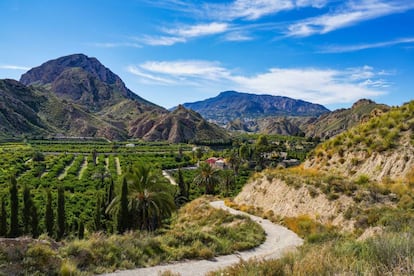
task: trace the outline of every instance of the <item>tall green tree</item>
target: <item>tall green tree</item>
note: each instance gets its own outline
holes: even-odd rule
[[[193,182],[197,185],[205,188],[205,194],[214,194],[216,186],[220,183],[220,179],[219,177],[218,170],[215,169],[207,163],[202,163],[199,168],[198,171],[197,175],[195,177]]]
[[[5,198],[3,196],[2,199],[0,207],[1,208],[0,213],[0,237],[6,237],[7,233],[7,214]]]
[[[47,234],[51,237],[55,236],[54,235],[54,216],[52,204],[52,195],[50,189],[47,189],[47,197],[45,215],[45,225]]]
[[[235,175],[237,175],[239,171],[240,168],[241,160],[239,156],[239,152],[235,150],[234,150],[232,151],[231,151],[227,159],[230,166],[233,170]]]
[[[95,231],[97,231],[101,230],[102,226],[101,224],[102,212],[101,214],[102,208],[101,197],[98,193],[97,198],[97,200],[95,208],[94,217],[94,225]]]
[[[108,189],[107,189],[106,206],[110,206],[109,205],[112,201],[113,200],[115,195],[114,196],[115,190],[114,192],[115,188],[114,182],[112,178],[111,176],[111,178]]]
[[[176,208],[171,185],[163,178],[160,171],[153,170],[150,166],[141,164],[134,169],[131,175],[126,175],[129,183],[129,207],[134,224],[134,228],[150,231],[153,231],[160,227],[164,218],[168,218]]]
[[[33,203],[30,191],[30,189],[25,183],[23,190],[23,220],[24,234],[28,234],[30,230],[31,220],[31,211]]]
[[[129,218],[132,224],[128,225],[134,229],[138,229],[150,231],[157,229],[161,225],[164,218],[170,217],[176,207],[174,201],[173,193],[170,184],[166,183],[160,172],[152,170],[151,167],[144,165],[139,165],[124,176],[121,195],[116,196],[108,208],[108,212],[113,212],[118,213],[119,218],[125,203],[124,195],[127,194],[127,207]]]
[[[249,146],[245,143],[241,145],[239,149],[239,153],[240,157],[242,160],[247,160],[248,162],[251,158],[251,150]]]
[[[184,198],[187,202],[189,198],[189,185],[186,184],[184,180],[183,174],[181,169],[178,169],[178,180],[179,192],[179,196]]]
[[[128,186],[127,179],[124,177],[122,182],[121,193],[120,195],[115,197],[114,199],[108,207],[107,212],[116,214],[117,220],[117,229],[118,233],[123,233],[130,228],[131,228],[129,212],[128,190]]]
[[[224,196],[229,196],[230,194],[231,189],[233,186],[235,182],[235,177],[234,173],[230,170],[223,170],[222,173],[222,182],[221,182],[224,192]]]
[[[39,234],[39,220],[37,208],[35,204],[33,203],[31,207],[30,213],[31,217],[31,233],[33,238],[37,238]]]
[[[58,188],[57,207],[57,228],[58,226],[57,233],[57,240],[61,240],[65,234],[66,229],[65,228],[66,221],[65,206],[65,200],[64,189],[62,185],[61,184]]]
[[[15,176],[10,177],[10,186],[9,190],[10,194],[10,228],[9,237],[15,237],[19,236],[19,208],[18,191],[17,182]]]
[[[79,223],[78,234],[78,239],[83,239],[84,237],[84,233],[85,229],[84,228],[84,223],[82,218]]]

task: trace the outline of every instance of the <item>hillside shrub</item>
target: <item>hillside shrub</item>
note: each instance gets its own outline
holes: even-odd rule
[[[53,275],[57,275],[61,265],[61,259],[57,251],[53,250],[48,244],[38,243],[32,243],[29,247],[24,257],[23,261],[23,265],[27,273],[32,274],[41,273],[39,274]]]

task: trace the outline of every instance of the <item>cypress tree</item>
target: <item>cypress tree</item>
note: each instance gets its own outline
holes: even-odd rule
[[[183,202],[181,203],[184,203],[188,201],[189,199],[189,185],[188,185],[185,183],[181,169],[179,169],[178,172],[178,180],[179,192],[179,196]]]
[[[47,234],[51,237],[53,237],[54,233],[53,234],[54,224],[54,215],[52,205],[52,197],[51,192],[48,188],[47,193],[47,198],[45,214],[45,222],[46,230]]]
[[[57,225],[58,229],[57,234],[57,239],[60,240],[62,239],[65,233],[65,205],[64,190],[63,186],[59,186],[58,188],[57,207]]]
[[[26,185],[24,185],[23,196],[23,218],[24,234],[28,234],[29,233],[29,229],[31,222],[31,215],[32,201],[29,187]]]
[[[108,207],[109,205],[113,200],[114,198],[114,182],[112,178],[111,179],[110,184],[107,195],[107,199],[106,203]]]
[[[39,221],[37,208],[35,204],[33,203],[32,202],[31,211],[31,233],[33,238],[37,238],[39,234]]]
[[[15,237],[19,236],[19,223],[18,219],[19,215],[18,207],[19,209],[18,195],[18,191],[17,182],[15,176],[10,177],[10,190],[9,188],[10,196],[10,229],[9,236],[11,237]]]
[[[95,209],[94,220],[95,231],[99,231],[101,228],[101,213],[102,209],[101,198],[98,194],[97,198],[96,207]]]
[[[83,239],[84,237],[84,223],[82,219],[81,219],[79,224],[78,235],[78,239]]]
[[[129,221],[128,200],[128,187],[126,178],[123,179],[121,194],[120,203],[120,208],[118,214],[118,218],[117,229],[119,233],[122,233],[126,231],[129,227]]]
[[[7,213],[6,208],[5,199],[3,196],[2,201],[0,207],[1,207],[0,214],[0,235],[1,237],[5,237],[7,234]]]

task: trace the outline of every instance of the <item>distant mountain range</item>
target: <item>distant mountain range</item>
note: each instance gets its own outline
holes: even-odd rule
[[[378,104],[370,100],[364,99],[358,101],[350,108],[344,109],[340,109],[330,112],[325,113],[317,117],[287,116],[276,116],[245,120],[237,119],[225,125],[228,130],[269,134],[294,135],[312,137],[317,137],[326,139],[336,135],[362,122],[367,120],[376,114],[385,112],[389,110],[388,106],[382,104]]]
[[[20,82],[12,80],[0,80],[0,137],[6,138],[27,136],[32,137],[74,136],[81,137],[104,137],[111,139],[141,138],[145,140],[167,140],[173,142],[182,142],[193,140],[225,139],[229,137],[225,131],[214,125],[207,122],[198,114],[182,107],[173,113],[140,97],[128,89],[120,78],[103,65],[95,58],[91,58],[81,54],[75,54],[49,61],[33,69],[22,75]]]
[[[193,109],[198,112],[206,119],[221,125],[230,131],[247,132],[270,134],[293,135],[312,137],[328,138],[340,133],[368,118],[374,110],[385,111],[389,109],[387,105],[378,104],[370,100],[362,99],[355,103],[351,108],[345,109],[339,109],[331,112],[322,105],[311,103],[301,100],[292,99],[287,97],[243,93],[232,91],[227,91],[219,94],[218,96],[201,101],[182,104],[187,108]]]
[[[330,111],[322,105],[280,96],[263,95],[244,93],[233,91],[221,92],[218,96],[205,100],[192,103],[184,103],[183,106],[194,110],[202,115],[206,119],[224,125],[237,119],[254,119],[272,116],[310,116],[315,117]]]

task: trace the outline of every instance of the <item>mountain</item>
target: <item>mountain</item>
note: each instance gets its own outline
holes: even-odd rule
[[[9,80],[0,81],[0,137],[26,136],[49,137],[57,136],[100,137],[119,140],[130,138],[141,138],[145,140],[168,140],[173,142],[193,140],[203,133],[207,135],[206,139],[224,139],[228,136],[223,130],[207,122],[200,116],[184,116],[179,112],[170,112],[140,97],[127,88],[122,80],[97,60],[82,54],[74,54],[46,62],[22,75],[20,82]],[[187,125],[192,128],[192,132],[184,130]]]
[[[300,127],[306,134],[306,136],[315,137],[328,138],[336,135],[368,119],[376,114],[388,111],[389,107],[382,104],[378,104],[373,101],[366,99],[361,99],[352,105],[352,107],[347,109],[340,109],[327,113],[323,114],[316,119],[306,122]]]
[[[160,140],[167,140],[171,142],[185,142],[199,140],[197,141],[214,140],[219,140],[228,139],[229,137],[225,130],[213,124],[209,123],[199,114],[193,110],[189,110],[180,105],[177,109],[168,114],[164,114],[160,117],[156,117],[149,115],[145,118],[137,122],[131,130],[133,136],[141,136],[145,140],[155,141]]]
[[[126,137],[126,133],[119,129],[99,119],[87,112],[77,105],[58,98],[48,91],[33,87],[28,87],[17,81],[13,80],[0,80],[0,137],[5,138],[26,136],[31,137],[64,136],[74,136],[93,137],[91,136],[106,137],[112,139],[122,139]]]
[[[253,119],[271,116],[317,116],[330,111],[321,105],[311,103],[301,100],[297,100],[286,97],[278,96],[250,94],[231,91],[227,91],[221,93],[216,97],[192,103],[187,103],[183,104],[184,107],[192,109],[201,114],[204,118],[224,125],[239,118],[242,119]]]
[[[351,108],[344,108],[322,114],[318,117],[300,116],[271,116],[262,118],[250,119],[237,119],[228,123],[225,128],[231,131],[237,131],[252,132],[270,134],[293,135],[304,135],[308,137],[317,137],[327,139],[336,135],[362,122],[379,113],[386,112],[390,108],[383,104],[378,104],[370,100],[362,99],[353,104]]]
[[[62,98],[73,101],[86,107],[92,111],[98,111],[105,107],[114,105],[125,99],[133,100],[145,107],[151,107],[155,109],[156,105],[143,99],[128,89],[120,78],[103,65],[95,58],[88,57],[83,54],[75,54],[67,56],[61,57],[57,59],[48,61],[41,65],[30,70],[21,76],[20,82],[26,85],[42,86],[46,86],[57,95]]]
[[[34,90],[29,88],[14,80],[7,79],[5,80],[0,80],[0,137],[24,136],[30,133],[36,135],[47,133],[47,127],[37,113],[39,112],[41,105],[46,99],[40,95],[36,94]]]
[[[305,167],[338,174],[354,178],[360,178],[362,177],[378,181],[404,179],[411,174],[414,176],[414,100],[399,107],[393,108],[387,112],[378,112],[369,119],[319,145],[314,151],[310,158],[305,162]]]
[[[247,132],[268,134],[290,135],[295,136],[304,136],[305,134],[301,127],[301,126],[311,122],[315,121],[316,117],[296,117],[292,116],[288,117],[284,116],[277,116],[273,117],[268,117],[246,120],[237,119],[228,123],[225,128],[230,131]]]

